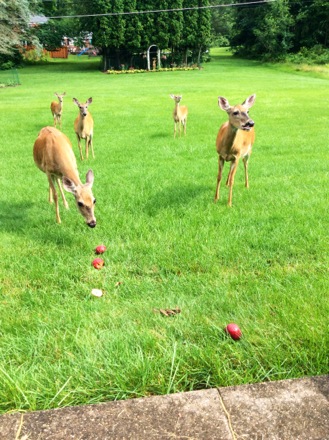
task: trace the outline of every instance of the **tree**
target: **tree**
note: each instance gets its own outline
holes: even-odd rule
[[[64,36],[68,36],[72,37],[76,36],[76,26],[74,20],[61,20],[58,19],[54,20],[50,20],[45,23],[38,26],[33,29],[33,32],[44,49],[51,51],[55,50],[60,47],[61,47]]]
[[[32,12],[36,10],[37,5],[37,1],[33,0],[5,0],[7,1],[0,0],[0,54],[4,54],[9,55],[14,53],[17,48],[22,46],[23,41],[29,39],[30,19]]]
[[[211,8],[211,33],[212,45],[217,46],[228,46],[232,32],[232,28],[234,21],[234,11],[232,7],[226,7]],[[215,5],[222,4],[224,5],[226,0],[211,0],[210,4]]]
[[[184,0],[89,0],[76,3],[76,12],[80,14],[110,14],[102,16],[86,17],[81,20],[82,29],[93,33],[93,43],[102,48],[103,60],[103,69],[106,70],[112,67],[118,68],[132,64],[136,53],[145,52],[153,44],[162,50],[169,49],[180,63],[183,57],[182,46],[184,23],[184,16],[181,10]],[[191,49],[198,54],[210,43],[210,11],[202,8],[196,10],[193,45],[191,42]],[[208,4],[208,0],[191,0],[185,4],[192,3],[197,8]]]
[[[288,0],[277,0],[276,2],[257,5],[250,5],[242,6],[247,0],[239,0],[241,6],[236,8],[235,13],[235,20],[232,31],[233,35],[230,43],[235,53],[246,56],[257,58],[277,59],[287,54],[292,45],[292,34],[290,30],[293,22],[290,12]]]
[[[190,52],[192,61],[200,64],[202,52],[208,48],[209,48],[211,39],[211,11],[206,8],[209,4],[209,0],[186,0],[183,2],[184,8],[194,8],[192,9],[188,9],[184,11],[184,20],[183,39],[181,44],[182,50],[184,53],[184,60],[187,64],[189,51]]]
[[[306,5],[305,2],[300,0],[296,1],[290,1],[290,6],[291,12],[295,18],[294,29],[293,27],[294,37],[294,51],[297,51],[303,47],[311,48],[316,45],[321,45],[328,48],[329,44],[329,4],[327,0],[309,0]]]

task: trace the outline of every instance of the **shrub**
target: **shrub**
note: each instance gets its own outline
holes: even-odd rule
[[[48,52],[46,51],[41,50],[37,49],[29,49],[31,50],[26,50],[23,54],[23,59],[26,64],[31,64],[44,63],[49,61],[50,60],[50,56]]]
[[[311,48],[302,47],[298,53],[288,55],[285,60],[296,64],[329,64],[329,50],[320,45],[315,46]]]

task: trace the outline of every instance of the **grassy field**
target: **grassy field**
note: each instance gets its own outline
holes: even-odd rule
[[[130,75],[105,75],[96,69],[98,60],[80,57],[19,70],[21,86],[1,89],[1,200],[0,389],[0,412],[43,409],[222,386],[316,375],[328,373],[328,267],[329,263],[328,178],[328,118],[329,78],[232,58],[223,50],[213,50],[211,62],[199,71],[154,73]],[[89,167],[95,172],[94,194],[97,199],[95,212],[98,223],[95,229],[88,229],[68,193],[69,211],[60,205],[62,224],[56,225],[54,207],[47,203],[47,177],[36,168],[32,155],[33,145],[40,128],[52,124],[50,105],[55,92],[65,92],[63,130],[71,140],[83,182]],[[255,92],[256,102],[250,113],[256,124],[256,139],[249,167],[250,190],[245,189],[242,163],[238,169],[233,195],[233,208],[227,208],[227,188],[223,185],[219,202],[213,203],[217,172],[216,133],[228,116],[216,106],[218,94],[227,97],[231,104],[239,103]],[[90,109],[95,121],[95,159],[80,162],[73,126],[77,112],[72,97],[82,101],[93,98]],[[190,107],[186,138],[173,138],[171,93],[183,93],[182,103]],[[107,246],[104,270],[98,271],[91,266],[95,246],[101,243]],[[236,322],[243,331],[243,339],[235,342],[222,331],[228,322]],[[179,307],[182,312],[174,317],[163,317],[157,309]],[[100,299],[90,295],[94,287],[106,292]]]

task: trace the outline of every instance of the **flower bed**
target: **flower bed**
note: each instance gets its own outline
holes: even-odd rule
[[[124,70],[116,70],[112,69],[105,72],[108,74],[115,74],[113,75],[120,74],[126,74],[147,73],[157,72],[176,71],[182,71],[197,70],[201,70],[202,68],[203,67],[193,66],[188,67],[186,66],[187,67],[182,67],[162,68],[153,70],[137,69],[131,68]]]

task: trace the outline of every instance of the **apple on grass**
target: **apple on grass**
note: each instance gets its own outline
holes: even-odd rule
[[[98,245],[95,249],[95,253],[97,254],[101,254],[105,252],[106,250],[106,246],[102,244],[100,245]]]
[[[100,258],[95,258],[92,263],[93,267],[96,269],[100,270],[104,265],[104,260]]]
[[[234,323],[231,323],[226,326],[225,330],[234,340],[238,340],[241,338],[242,334],[242,333],[238,325]]]

